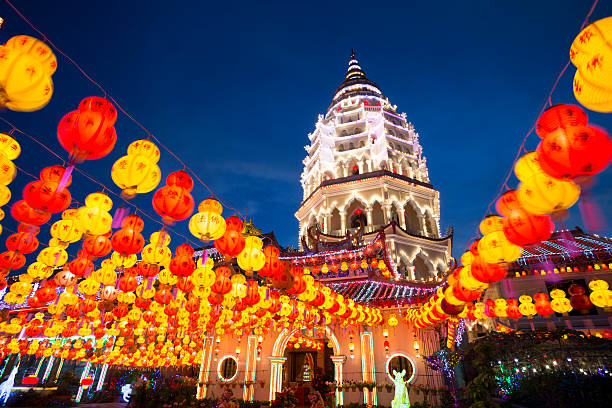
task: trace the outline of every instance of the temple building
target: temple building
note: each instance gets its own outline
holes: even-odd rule
[[[440,279],[447,269],[451,251],[452,236],[440,234],[440,195],[430,182],[427,166],[418,135],[404,113],[398,113],[396,106],[391,104],[375,83],[367,78],[353,52],[344,80],[334,93],[325,115],[319,115],[314,131],[308,135],[311,144],[305,147],[307,152],[301,177],[303,200],[296,213],[300,228],[300,242],[303,250],[316,250],[318,241],[322,239],[328,242],[343,240],[347,237],[366,243],[373,240],[381,228],[385,230],[387,246],[390,250],[390,259],[401,278],[417,281],[432,281]]]
[[[296,213],[299,223],[300,249],[281,249],[281,259],[301,267],[318,282],[323,293],[330,289],[354,304],[382,308],[386,324],[380,327],[328,324],[323,320],[310,327],[270,333],[262,338],[253,335],[239,341],[243,353],[236,353],[236,339],[211,338],[203,353],[204,369],[200,380],[206,383],[221,381],[265,382],[264,387],[244,384],[244,399],[275,400],[277,393],[291,385],[296,386],[298,398],[303,405],[312,386],[310,381],[319,369],[328,380],[340,385],[334,392],[337,405],[359,403],[391,405],[393,393],[383,386],[393,384],[393,371],[405,371],[404,379],[412,386],[438,388],[444,385],[441,375],[427,367],[422,357],[438,350],[444,341],[446,327],[417,330],[402,322],[405,308],[421,303],[439,288],[451,260],[452,232],[441,235],[439,194],[430,182],[426,161],[413,126],[382,93],[377,85],[366,77],[352,53],[344,82],[336,89],[325,115],[319,115],[314,132],[310,134],[301,182],[304,191],[303,200]],[[221,384],[201,388],[199,395],[220,394]],[[262,234],[263,243],[277,245],[273,234]],[[410,391],[410,399],[417,402],[424,397]],[[212,248],[207,256],[216,256]],[[356,389],[352,383],[361,383]]]

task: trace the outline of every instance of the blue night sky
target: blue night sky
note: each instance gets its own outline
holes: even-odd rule
[[[326,109],[337,86],[342,82],[352,47],[364,71],[414,124],[427,157],[431,180],[441,194],[442,228],[455,227],[454,256],[460,255],[502,183],[526,131],[531,127],[558,73],[568,60],[569,48],[592,2],[587,0],[422,2],[392,1],[284,2],[108,1],[104,2],[15,0],[15,4],[48,38],[74,59],[131,113],[188,164],[225,201],[252,219],[264,231],[274,231],[281,245],[297,244],[297,222],[293,214],[302,199],[299,181],[308,133],[314,130],[317,115]],[[67,158],[56,139],[57,122],[86,96],[104,96],[60,55],[57,73],[53,77],[56,90],[49,106],[35,113],[1,112],[2,116]],[[110,168],[132,141],[147,136],[125,116],[120,115],[116,126],[119,139],[113,152],[102,159],[83,163],[78,166],[118,192],[110,177]],[[42,167],[59,163],[57,159],[21,135],[16,135],[24,150],[15,164],[36,175]],[[17,34],[36,35],[5,2],[0,2],[0,16],[6,20],[0,32],[0,43]],[[612,171],[608,167],[591,193],[607,215],[612,208]],[[552,98],[553,103],[576,103],[570,87],[575,70],[572,65],[562,78]],[[100,189],[76,173],[70,190],[74,198],[82,202],[86,194]],[[164,175],[183,167],[163,149],[160,165]],[[612,15],[612,1],[600,1],[590,21]],[[612,116],[590,112],[591,122],[612,130]],[[30,177],[21,173],[10,186],[15,200]],[[153,215],[150,193],[132,201]],[[193,195],[197,203],[210,195],[197,183]],[[173,228],[195,242],[184,221]],[[581,225],[576,207],[566,226]],[[160,226],[145,217],[147,235]],[[539,140],[534,132],[526,146],[533,150]],[[2,224],[14,230],[10,215]],[[186,240],[175,236],[172,247]],[[508,185],[514,187],[518,181],[512,176]],[[610,221],[602,233],[610,235]]]

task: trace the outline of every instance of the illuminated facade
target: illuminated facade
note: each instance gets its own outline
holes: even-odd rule
[[[305,147],[307,153],[301,178],[303,201],[296,213],[300,228],[299,232],[302,248],[315,246],[314,233],[329,241],[345,238],[347,234],[357,234],[360,241],[369,243],[381,228],[385,228],[393,265],[400,277],[415,281],[436,280],[442,276],[447,267],[450,256],[451,235],[442,236],[440,229],[440,208],[439,195],[430,182],[428,171],[418,135],[404,113],[398,114],[396,109],[382,93],[377,85],[368,79],[352,53],[345,80],[337,89],[325,115],[319,115],[314,132],[309,134],[310,145]]]

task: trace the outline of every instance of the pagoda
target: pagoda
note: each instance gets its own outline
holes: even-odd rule
[[[440,280],[447,269],[451,257],[452,231],[442,236],[440,232],[440,206],[439,193],[430,182],[426,161],[414,127],[383,94],[377,84],[366,77],[353,51],[344,80],[336,90],[325,114],[318,116],[314,132],[308,134],[310,144],[305,147],[307,154],[303,161],[304,167],[301,177],[303,200],[295,214],[298,220],[301,249],[307,252],[317,252],[325,248],[342,246],[341,242],[359,246],[373,241],[384,230],[386,245],[389,249],[389,267],[394,277],[422,282]]]

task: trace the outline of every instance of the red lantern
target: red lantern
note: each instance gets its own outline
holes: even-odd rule
[[[263,252],[265,257],[265,263],[263,268],[258,271],[259,275],[265,278],[268,278],[277,275],[283,266],[282,262],[279,260],[280,252],[274,245],[269,245],[263,248]]]
[[[169,304],[173,297],[169,286],[165,285],[160,285],[159,289],[157,291],[154,296],[155,301],[158,303],[165,305]]]
[[[128,314],[129,311],[127,305],[123,303],[119,303],[112,311],[113,315],[118,319],[120,319],[124,317]]]
[[[258,289],[259,287],[258,282],[254,280],[250,280],[248,281],[247,282],[247,294],[245,298],[243,299],[245,304],[251,306],[255,305],[256,304],[260,301],[260,297]]]
[[[67,183],[62,189],[58,191],[60,183],[66,170],[63,166],[58,165],[45,168],[40,173],[42,179],[31,182],[27,184],[23,191],[23,199],[33,208],[55,213],[61,212],[67,208],[70,204],[72,199],[69,191],[65,187],[69,186],[71,182],[71,177],[69,177]]]
[[[231,269],[225,266],[221,266],[215,269],[215,274],[216,276],[215,281],[211,288],[211,291],[223,295],[227,294],[231,291],[232,285],[230,279],[231,273]]]
[[[522,317],[522,314],[519,309],[517,300],[513,298],[509,298],[508,300],[507,298],[507,304],[506,313],[509,318],[518,319]]]
[[[51,217],[51,213],[33,208],[24,200],[16,201],[11,208],[11,214],[13,218],[20,222],[25,224],[36,225],[41,225],[49,221]]]
[[[593,306],[588,296],[585,294],[586,292],[585,288],[580,285],[576,284],[572,284],[568,289],[568,293],[571,295],[570,299],[570,303],[573,308],[579,311],[583,314],[586,314]]]
[[[176,286],[177,288],[186,293],[192,291],[195,285],[192,282],[190,277],[180,277],[177,281]]]
[[[507,191],[500,197],[496,203],[495,207],[498,213],[503,216],[507,216],[512,210],[521,207],[520,203],[518,199],[517,190],[512,189]]]
[[[590,126],[578,126],[565,129],[559,129],[547,135],[538,145],[537,152],[542,169],[550,176],[563,179],[584,176],[591,176],[602,171],[609,163],[612,156],[612,142],[606,131]]]
[[[37,249],[39,245],[39,242],[35,235],[27,232],[19,232],[12,234],[7,238],[6,243],[7,248],[11,251],[18,252],[25,254],[31,253]]]
[[[191,275],[195,269],[196,266],[193,260],[194,250],[189,244],[185,243],[176,248],[176,255],[171,261],[169,265],[169,269],[175,276],[182,277],[187,277]]]
[[[156,276],[159,272],[160,271],[160,267],[158,265],[154,264],[149,264],[144,262],[140,262],[138,265],[138,272],[141,276],[146,277],[152,277]]]
[[[497,264],[488,263],[483,260],[479,257],[475,257],[471,265],[471,272],[473,277],[480,282],[485,283],[489,283],[496,282],[505,278],[508,270]]]
[[[554,230],[554,224],[550,216],[546,215],[535,215],[522,208],[515,208],[509,212],[504,220],[504,234],[509,241],[519,246],[524,246],[538,242],[547,240],[552,234]]]
[[[568,127],[581,126],[586,126],[588,121],[588,117],[584,111],[579,106],[566,104],[560,104],[549,107],[538,119],[536,125],[536,133],[543,139],[552,132],[560,128],[563,129]]]
[[[80,277],[89,276],[90,272],[94,270],[94,265],[92,261],[86,258],[78,257],[66,264],[65,268],[66,268],[75,275]]]
[[[79,106],[78,110],[66,114],[59,123],[57,133],[59,141],[63,148],[69,152],[71,157],[80,162],[87,160],[97,159],[106,156],[114,147],[117,137],[114,125],[117,116],[116,111],[112,104],[104,98],[96,97],[90,97],[84,99]]]
[[[185,219],[192,214],[194,207],[194,200],[190,193],[193,187],[193,181],[189,175],[184,171],[178,171],[170,174],[166,179],[166,185],[156,191],[153,198],[153,206],[156,212],[163,218],[166,223],[171,223]]]
[[[10,251],[6,251],[0,254],[0,270],[7,271],[19,269],[25,265],[26,260],[24,255],[18,252]]]
[[[214,246],[221,254],[230,259],[237,256],[245,248],[245,240],[242,235],[243,225],[242,221],[236,216],[233,216],[226,219],[226,228],[224,236],[214,241]],[[259,272],[261,276],[261,271],[259,271]]]
[[[83,249],[91,256],[98,258],[103,257],[109,254],[112,248],[112,244],[108,237],[101,235],[94,235],[86,237],[83,243]]]
[[[135,291],[138,286],[138,282],[134,276],[130,274],[124,274],[124,276],[120,279],[118,288],[124,292],[131,292]]]
[[[547,294],[539,292],[533,295],[533,298],[535,302],[535,307],[538,314],[547,316],[553,314],[554,312]]]
[[[144,246],[145,240],[141,233],[144,227],[144,223],[141,218],[136,215],[129,215],[122,221],[122,228],[114,233],[111,242],[113,249],[123,255],[128,255],[135,254],[141,251]]]

